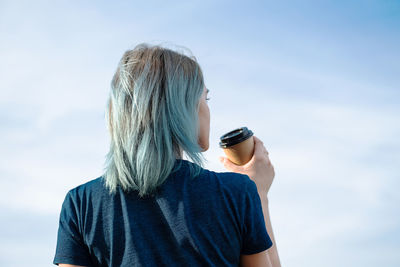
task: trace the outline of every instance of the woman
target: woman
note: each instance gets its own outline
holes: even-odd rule
[[[111,142],[102,176],[74,188],[67,193],[61,209],[56,252],[53,263],[62,266],[239,266],[280,266],[279,259],[269,219],[267,193],[274,177],[274,171],[262,142],[255,136],[255,152],[251,161],[243,166],[237,166],[224,157],[224,166],[233,172],[218,173],[203,168],[203,152],[209,148],[209,136],[210,114],[207,102],[207,93],[201,69],[195,58],[158,46],[139,44],[134,49],[126,51],[122,57],[112,81],[106,116]],[[193,161],[183,160],[183,152]]]

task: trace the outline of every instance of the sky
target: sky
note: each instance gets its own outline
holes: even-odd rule
[[[218,172],[226,171],[218,160],[223,153],[218,145],[220,135],[239,127],[247,126],[263,141],[275,170],[275,177],[269,195],[271,221],[282,266],[332,267],[337,266],[400,266],[400,193],[400,68],[400,1],[372,1],[99,1],[22,1],[0,0],[0,150],[0,266],[51,266],[55,251],[59,215],[63,199],[70,189],[100,176],[110,141],[104,119],[105,109],[112,76],[123,53],[140,43],[161,44],[178,50],[185,49],[194,55],[202,68],[210,99],[209,104],[211,113],[210,148],[204,154],[207,160],[205,167]]]

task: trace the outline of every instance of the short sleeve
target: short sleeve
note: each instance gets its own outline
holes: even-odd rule
[[[268,234],[266,227],[263,213],[262,209],[261,200],[258,194],[257,187],[254,181],[249,180],[246,186],[244,202],[245,207],[244,208],[244,224],[243,239],[241,254],[253,254],[261,252],[271,247],[273,243]]]
[[[54,256],[53,264],[57,265],[60,263],[76,265],[88,266],[92,266],[89,253],[87,246],[83,242],[82,234],[80,233],[78,208],[76,204],[77,203],[73,196],[75,195],[70,192],[66,196],[62,205],[61,211],[59,219],[59,224],[55,257]]]

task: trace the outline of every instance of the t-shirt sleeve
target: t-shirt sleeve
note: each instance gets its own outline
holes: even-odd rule
[[[242,240],[243,240],[241,254],[253,254],[261,252],[271,247],[273,243],[268,234],[266,227],[260,198],[257,191],[257,187],[254,181],[250,180],[246,184],[245,196],[244,201],[244,234]]]
[[[62,205],[61,211],[59,219],[59,224],[55,257],[54,256],[53,264],[57,265],[60,263],[85,266],[92,266],[88,249],[83,240],[79,225],[80,220],[79,219],[78,207],[77,202],[70,190],[67,194]]]

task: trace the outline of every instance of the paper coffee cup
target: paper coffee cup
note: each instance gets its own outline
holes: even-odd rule
[[[230,161],[237,165],[243,165],[247,163],[252,158],[254,151],[254,145],[253,132],[246,127],[243,127],[236,129],[227,133],[220,137],[219,145],[224,151],[224,152]]]

